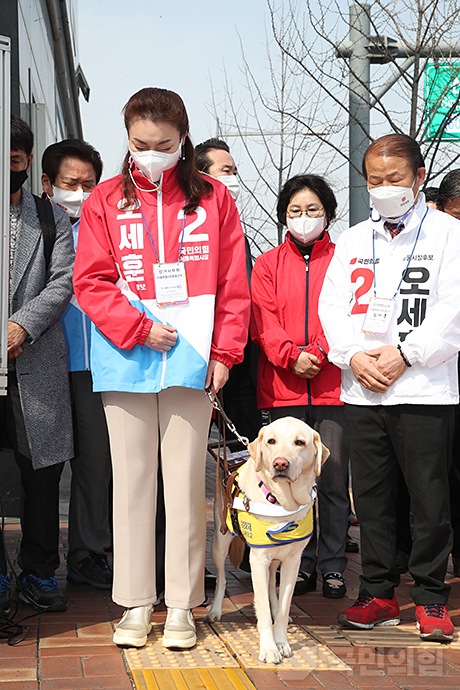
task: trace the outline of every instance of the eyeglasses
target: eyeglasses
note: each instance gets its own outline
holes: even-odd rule
[[[299,218],[305,215],[311,218],[317,218],[323,215],[324,207],[312,206],[305,210],[295,209],[292,210],[290,209],[287,210],[287,215],[291,218]]]

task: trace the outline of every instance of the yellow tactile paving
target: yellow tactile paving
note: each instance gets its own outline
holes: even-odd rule
[[[242,670],[236,669],[200,669],[192,670],[188,669],[172,670],[134,670],[132,674],[137,690],[255,690],[255,686],[251,683]]]
[[[132,648],[126,649],[126,656],[130,670],[139,669],[219,668],[238,667],[238,663],[230,653],[225,645],[214,632],[210,626],[201,621],[196,621],[197,635],[197,644],[193,649],[182,651],[175,651],[164,648],[161,643],[164,624],[153,623],[152,629],[145,647],[138,649]]]
[[[304,625],[299,622],[300,626],[320,643],[329,646],[333,645],[342,646],[351,646],[352,644],[343,634],[341,628],[330,626],[320,626]]]
[[[314,638],[297,625],[290,625],[288,629],[288,640],[294,656],[288,658],[284,658],[280,664],[267,664],[259,660],[259,638],[256,626],[249,622],[221,622],[212,623],[212,626],[222,640],[237,657],[240,664],[243,668],[281,668],[311,670],[349,670],[349,666],[323,645],[318,643]]]
[[[330,645],[331,644],[343,645],[345,643],[339,639],[344,637],[346,641],[356,647],[366,646],[373,647],[386,647],[391,648],[402,647],[415,647],[433,648],[439,646],[439,643],[422,640],[417,629],[415,624],[405,624],[397,626],[377,626],[370,630],[363,630],[361,631],[337,627],[316,627],[304,626],[306,630],[309,630],[314,637],[324,644]],[[452,642],[443,645],[443,647],[454,648],[460,649],[460,636],[458,631],[455,631]],[[333,638],[334,632],[337,634],[337,638]]]

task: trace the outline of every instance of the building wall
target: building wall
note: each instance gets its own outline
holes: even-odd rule
[[[40,163],[42,154],[46,146],[69,136],[56,78],[53,35],[46,0],[1,0],[2,10],[0,17],[0,34],[11,37],[12,94],[11,103],[12,112],[18,114],[30,124],[35,136],[34,157],[30,177],[30,182],[25,186],[35,193],[40,192]],[[76,4],[74,0],[66,0],[71,36],[71,46],[75,67],[78,63],[78,55],[76,35]],[[70,83],[67,90],[72,93]]]

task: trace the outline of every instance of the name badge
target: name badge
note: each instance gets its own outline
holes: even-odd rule
[[[154,264],[153,269],[154,273],[156,300],[158,306],[165,306],[183,304],[188,304],[188,294],[185,267],[184,261],[175,263]]]
[[[370,300],[366,315],[361,332],[373,335],[385,336],[388,332],[395,308],[395,300],[388,298],[378,298],[374,296]]]

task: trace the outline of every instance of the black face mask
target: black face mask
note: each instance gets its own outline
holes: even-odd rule
[[[21,171],[16,171],[10,170],[10,194],[13,194],[17,192],[28,178],[27,168]]]

